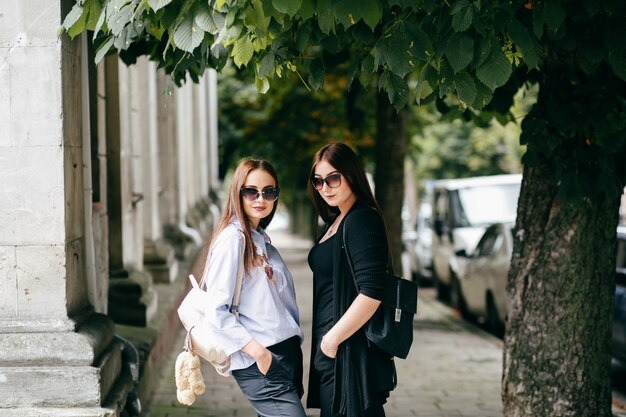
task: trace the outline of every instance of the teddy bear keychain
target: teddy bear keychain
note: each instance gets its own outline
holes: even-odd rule
[[[184,351],[178,355],[175,365],[175,376],[177,391],[177,398],[179,402],[185,405],[191,405],[195,402],[196,396],[201,395],[205,390],[204,380],[201,371],[201,365],[200,358],[192,352],[190,337],[188,331],[185,342]]]

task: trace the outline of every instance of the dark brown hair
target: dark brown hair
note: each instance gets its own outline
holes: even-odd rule
[[[311,180],[314,176],[316,165],[322,161],[326,161],[338,171],[347,182],[351,190],[356,195],[357,199],[376,210],[382,218],[382,212],[372,192],[363,166],[356,154],[349,146],[343,143],[332,143],[324,146],[316,152],[313,158],[309,179],[307,186],[307,193],[313,204],[317,214],[321,217],[324,222],[328,223],[334,219],[339,213],[339,208],[328,205],[313,186]]]
[[[208,248],[206,262],[201,282],[203,283],[208,268],[210,252],[217,237],[231,222],[233,218],[238,219],[241,224],[245,237],[244,264],[245,271],[248,272],[253,268],[254,256],[254,251],[251,236],[250,224],[244,210],[243,204],[243,198],[240,191],[245,184],[245,180],[252,171],[259,169],[265,171],[274,178],[276,188],[279,188],[279,182],[275,171],[272,165],[263,159],[244,158],[238,164],[232,179],[223,213],[219,224],[213,235]],[[278,199],[274,204],[273,208],[269,215],[260,221],[259,226],[264,229],[269,225],[273,218],[278,205]]]

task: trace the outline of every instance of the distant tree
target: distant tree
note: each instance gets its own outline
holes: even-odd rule
[[[248,71],[238,71],[229,65],[219,77],[219,98],[220,145],[224,153],[221,159],[224,169],[234,165],[236,159],[248,155],[256,155],[270,159],[276,167],[281,184],[281,200],[291,208],[293,217],[297,217],[303,212],[310,217],[306,219],[294,218],[294,231],[307,235],[310,231],[312,212],[301,206],[311,207],[306,195],[306,186],[313,154],[323,145],[330,142],[342,141],[354,147],[368,166],[372,166],[374,150],[374,109],[363,107],[365,94],[374,95],[363,90],[345,93],[346,72],[339,67],[334,74],[328,74],[324,85],[315,92],[308,91],[299,78],[293,73],[285,75],[280,83],[265,94],[258,93],[254,86],[254,74]]]
[[[433,105],[423,106],[413,109],[412,113],[418,113],[413,117],[414,123],[409,132],[411,136],[409,156],[414,160],[414,174],[418,180],[468,177],[512,173],[520,173],[522,169],[521,158],[525,148],[518,143],[521,129],[518,121],[522,120],[536,100],[536,88],[530,91],[520,90],[511,109],[511,113],[515,121],[505,119],[499,122],[495,117],[478,123],[474,120],[467,121],[457,115],[450,116],[450,109],[442,109],[447,113],[443,114]]]

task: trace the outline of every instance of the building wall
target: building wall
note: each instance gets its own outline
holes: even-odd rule
[[[129,392],[137,386],[121,354],[126,342],[138,347],[132,328],[151,327],[154,335],[142,357],[151,357],[151,349],[157,349],[159,332],[168,331],[158,319],[171,316],[177,296],[160,303],[154,281],[173,286],[179,274],[178,262],[190,263],[201,232],[186,220],[190,212],[208,204],[211,184],[219,184],[217,178],[207,177],[217,169],[209,164],[216,163],[217,141],[208,137],[216,120],[214,112],[206,114],[216,86],[203,79],[200,85],[188,84],[170,97],[163,93],[168,78],[144,58],[130,68],[111,56],[96,67],[86,34],[73,40],[57,34],[63,18],[74,2],[63,0],[26,0],[18,2],[0,2],[0,375],[0,416],[67,415],[67,409],[81,410],[79,415],[119,416]],[[211,224],[214,219],[200,218],[198,224]],[[131,329],[120,339],[122,328]],[[124,326],[113,326],[122,319]]]

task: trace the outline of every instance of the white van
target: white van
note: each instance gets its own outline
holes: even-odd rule
[[[445,299],[449,298],[451,286],[458,285],[456,278],[460,272],[460,264],[457,254],[471,254],[488,226],[494,223],[506,223],[515,221],[522,174],[512,174],[436,181],[433,184],[433,195],[431,225],[433,232],[432,240],[433,278],[438,291],[438,298]]]

